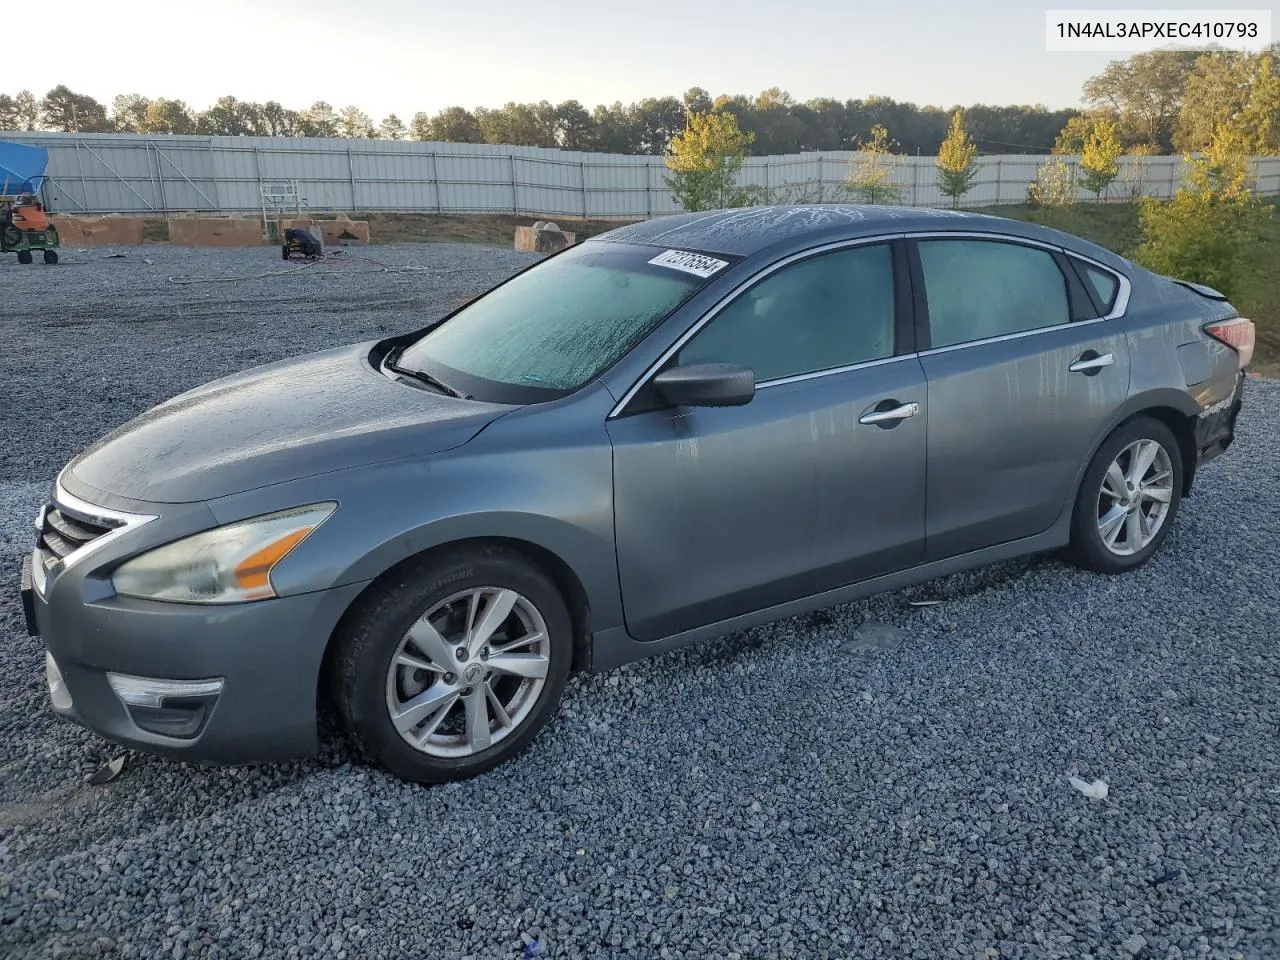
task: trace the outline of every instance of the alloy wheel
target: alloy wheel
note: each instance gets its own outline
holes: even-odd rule
[[[1173,470],[1169,453],[1161,443],[1150,439],[1139,439],[1123,448],[1109,466],[1102,480],[1098,501],[1098,531],[1105,549],[1119,556],[1129,556],[1142,551],[1156,536],[1167,518],[1173,494]]]
[[[431,607],[401,638],[386,674],[386,706],[393,726],[406,742],[427,755],[444,758],[465,758],[483,751],[514,733],[533,710],[549,676],[551,644],[545,620],[534,604],[518,592],[502,587],[478,587],[457,593]]]

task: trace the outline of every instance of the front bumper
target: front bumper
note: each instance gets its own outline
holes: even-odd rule
[[[340,617],[366,584],[356,583],[333,589],[249,603],[213,606],[154,602],[116,596],[110,588],[109,570],[140,546],[121,540],[93,553],[84,562],[53,565],[37,550],[23,563],[22,592],[29,633],[42,639],[50,661],[46,666],[53,710],[110,740],[138,750],[196,761],[239,763],[282,760],[313,754],[317,747],[317,692],[326,644]],[[162,522],[147,525],[147,541],[171,536],[174,529]]]

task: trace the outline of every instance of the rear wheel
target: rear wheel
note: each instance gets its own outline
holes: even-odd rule
[[[31,250],[23,250],[18,252],[17,257],[19,263],[24,265],[33,263],[33,256]]]
[[[58,255],[56,251],[47,249],[43,251],[43,258],[45,263],[50,265],[57,264],[58,260]]]
[[[571,621],[565,604],[551,579],[517,553],[494,547],[480,547],[441,557],[390,581],[364,603],[339,633],[333,680],[336,701],[353,745],[364,758],[407,780],[430,784],[463,779],[485,772],[523,751],[554,713],[567,680],[573,650]]]
[[[1157,551],[1167,534],[1179,507],[1183,477],[1182,455],[1175,436],[1163,422],[1142,416],[1120,427],[1101,446],[1086,472],[1075,507],[1069,556],[1077,565],[1100,572],[1121,573],[1142,565]]]

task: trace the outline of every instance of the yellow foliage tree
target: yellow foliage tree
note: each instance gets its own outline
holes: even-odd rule
[[[1108,119],[1098,119],[1093,123],[1083,146],[1080,167],[1083,174],[1080,181],[1083,187],[1093,193],[1100,203],[1102,194],[1119,175],[1119,158],[1123,153],[1115,123]]]
[[[964,110],[957,110],[953,116],[949,132],[940,147],[936,162],[938,169],[938,185],[942,193],[951,198],[953,208],[958,207],[959,198],[969,191],[979,171],[975,161],[977,150],[976,146],[964,127]]]
[[[666,164],[673,174],[665,180],[674,198],[684,210],[695,211],[741,206],[750,201],[750,192],[737,185],[736,178],[754,138],[752,134],[741,131],[735,115],[727,112],[690,112],[686,130],[672,138],[666,159]]]

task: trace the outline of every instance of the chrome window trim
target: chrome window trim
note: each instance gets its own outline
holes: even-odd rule
[[[825,369],[808,373],[762,381],[755,386],[757,390],[846,373],[857,370],[885,365],[901,361],[918,358],[919,354],[912,353],[899,355],[832,368]]]
[[[757,390],[779,385],[813,379],[912,358],[916,358],[1037,335],[1066,327],[1076,327],[1121,318],[1127,310],[1132,288],[1131,280],[1119,271],[1088,256],[1049,242],[1002,233],[977,231],[908,231],[832,242],[795,253],[744,280],[727,293],[648,367],[611,410],[606,419],[615,419],[664,364],[743,291],[781,268],[801,259],[845,248],[897,240],[948,239],[972,239],[1025,245],[1073,257],[1110,274],[1118,280],[1119,287],[1113,307],[1106,315],[941,347],[761,382],[756,385]]]
[[[1102,316],[1089,319],[1037,328],[993,337],[924,350],[919,352],[918,356],[923,358],[931,355],[945,353],[967,348],[1024,338],[1045,333],[1099,323],[1107,319]]]
[[[930,231],[909,233],[905,236],[910,240],[959,238],[1006,242],[1041,248],[1073,257],[1112,275],[1119,281],[1119,288],[1114,306],[1106,315],[1070,322],[1070,326],[1100,320],[1116,319],[1124,315],[1128,305],[1132,285],[1128,277],[1117,270],[1090,257],[1057,244],[1005,234],[964,231]]]
[[[1132,284],[1128,277],[1114,269],[1092,258],[1064,248],[1063,252],[1067,256],[1081,261],[1116,278],[1119,285],[1114,303],[1110,311],[1098,319],[1110,320],[1122,317],[1126,312],[1130,298]]]
[[[1115,277],[1119,285],[1115,302],[1111,310],[1105,315],[988,338],[924,350],[919,353],[921,357],[952,351],[966,347],[982,345],[1017,339],[1058,329],[1081,326],[1119,318],[1124,315],[1130,298],[1131,282],[1126,276],[1092,258],[1058,245],[1032,239],[994,233],[947,231],[931,231],[907,234],[907,239],[913,240],[930,239],[973,239],[1011,243],[1040,248],[1078,259]]]
[[[836,250],[892,241],[907,236],[902,232],[841,240],[806,249],[790,255],[745,279],[729,291],[714,304],[683,334],[653,362],[624,394],[607,415],[606,420],[615,419],[666,362],[746,289],[765,279],[773,273],[796,261]],[[759,382],[757,388],[834,373],[891,360],[905,359],[907,354],[893,357],[783,378]]]
[[[907,238],[912,240],[933,239],[972,239],[999,242],[1006,242],[1037,247],[1051,251],[1065,251],[1061,246],[1043,241],[1000,233],[976,231],[919,231],[906,234]]]
[[[158,518],[158,515],[138,514],[108,508],[88,503],[66,490],[62,483],[63,469],[54,482],[53,505],[73,518],[111,528],[108,532],[77,549],[64,558],[60,559],[47,570],[48,578],[58,575],[126,533]]]

